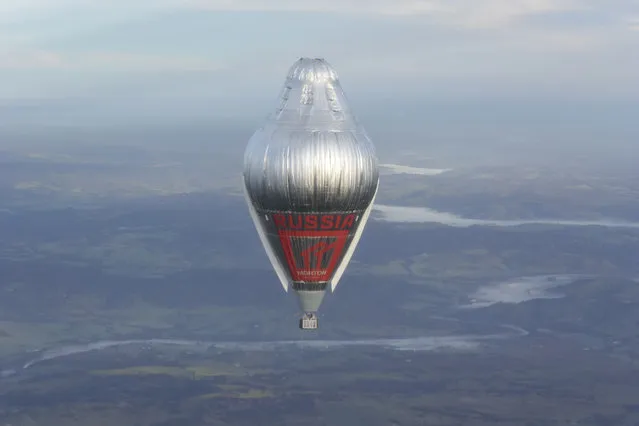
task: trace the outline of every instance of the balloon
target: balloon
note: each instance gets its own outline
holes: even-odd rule
[[[300,327],[306,329],[317,328],[317,313],[327,289],[334,291],[352,256],[367,222],[379,184],[378,160],[372,142],[351,111],[334,68],[322,58],[301,58],[290,68],[276,109],[250,139],[244,155],[244,181],[245,195],[251,216],[268,257],[285,290],[291,288],[297,293],[301,308],[305,313],[300,321]]]

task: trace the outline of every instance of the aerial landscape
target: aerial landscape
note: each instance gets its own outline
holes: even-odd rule
[[[406,158],[392,158],[381,166],[381,191],[366,234],[342,285],[325,301],[321,328],[309,336],[293,325],[298,309],[291,295],[283,293],[253,231],[233,168],[196,167],[203,152],[196,146],[148,151],[119,145],[88,151],[80,145],[66,145],[64,158],[45,145],[4,150],[1,169],[3,210],[0,216],[2,281],[0,336],[0,416],[8,424],[72,424],[99,422],[153,424],[248,424],[265,415],[281,424],[364,422],[371,424],[455,424],[472,420],[473,424],[559,424],[576,420],[585,424],[632,424],[637,420],[633,384],[638,377],[639,267],[639,186],[631,171],[616,170],[594,175],[574,168],[552,178],[541,168],[453,167],[433,161],[412,162]]]
[[[135,7],[119,0],[107,7],[87,2],[34,0],[0,4],[0,133],[0,426],[368,425],[630,426],[639,424],[639,141],[637,57],[639,19],[627,0],[612,1],[606,8],[595,2],[460,1],[336,2],[272,2],[268,7],[249,1],[141,2]],[[339,285],[323,299],[317,329],[300,330],[300,306],[293,291],[284,292],[254,225],[243,190],[243,160],[249,139],[288,92],[281,87],[289,65],[305,54],[322,55],[335,65],[354,112],[375,145],[380,183],[365,230]]]

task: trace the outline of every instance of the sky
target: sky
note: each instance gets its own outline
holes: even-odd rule
[[[274,102],[289,66],[300,56],[323,57],[336,67],[347,95],[360,103],[383,111],[426,100],[430,105],[464,103],[476,105],[499,101],[545,105],[635,105],[639,95],[639,0],[363,0],[117,0],[4,0],[0,1],[0,108],[36,108],[45,116],[48,109],[76,111],[83,105],[94,105],[101,112],[144,115],[213,113],[231,115],[266,113]]]

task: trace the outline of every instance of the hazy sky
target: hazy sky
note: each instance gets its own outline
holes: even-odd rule
[[[0,105],[12,105],[53,100],[88,99],[116,109],[134,106],[139,111],[167,108],[178,108],[263,111],[265,102],[274,100],[288,68],[300,56],[323,56],[337,68],[348,96],[369,103],[425,98],[475,102],[487,99],[511,99],[534,102],[627,103],[639,99],[639,1],[631,0],[145,0],[1,0],[0,11]]]

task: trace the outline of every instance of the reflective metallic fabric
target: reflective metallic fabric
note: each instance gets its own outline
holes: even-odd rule
[[[379,175],[374,146],[351,112],[335,71],[324,59],[300,58],[290,69],[276,109],[250,139],[244,157],[244,175],[245,193],[252,217],[266,251],[285,289],[291,284],[300,297],[302,308],[307,311],[316,311],[329,284],[334,289],[351,257],[367,220],[378,187]]]
[[[269,117],[263,127],[257,130],[250,140],[244,157],[244,178],[248,193],[255,207],[263,210],[284,211],[329,212],[363,210],[368,206],[376,190],[378,179],[378,164],[373,144],[362,127],[358,124],[349,107],[335,71],[324,59],[301,58],[290,68],[275,111]]]

